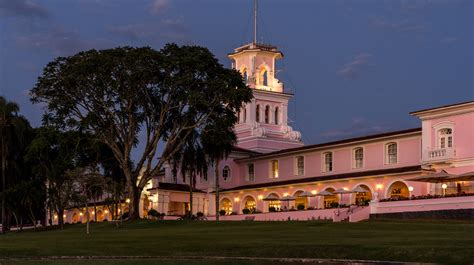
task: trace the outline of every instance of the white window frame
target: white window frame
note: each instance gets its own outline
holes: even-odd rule
[[[251,181],[249,182],[255,181],[255,164],[253,163],[248,163],[246,166],[246,181]],[[252,174],[250,174],[250,166],[252,166],[253,170],[252,169]]]
[[[229,182],[231,180],[232,176],[232,171],[230,166],[226,165],[222,168],[222,178],[225,182]],[[227,168],[228,173],[228,177],[226,178],[224,178],[224,172],[226,169]]]
[[[450,127],[444,127],[437,129],[436,133],[437,143],[437,148],[440,149],[444,149],[453,148],[454,146],[454,132],[452,128]],[[444,130],[450,130],[451,132],[452,133],[448,134],[441,135],[441,131],[443,131]],[[449,138],[451,138],[451,146],[449,146]],[[444,148],[442,145],[442,140],[444,140]]]
[[[303,155],[299,155],[295,157],[294,158],[294,175],[297,176],[304,176],[305,174],[305,156]],[[298,159],[301,158],[302,158],[303,163],[302,172],[300,172],[300,169],[298,163]]]
[[[330,151],[327,151],[322,153],[322,171],[323,173],[332,172],[334,171],[334,152]],[[326,165],[326,156],[327,154],[331,154],[331,167],[329,170],[328,167]]]
[[[352,168],[355,169],[360,169],[365,167],[365,148],[360,146],[352,149]],[[360,166],[356,163],[358,163],[356,155],[358,155],[355,153],[359,150],[363,151],[362,152],[362,160]]]
[[[386,142],[384,145],[384,161],[385,165],[397,165],[399,162],[399,142],[397,141],[389,141],[391,142]],[[396,146],[396,161],[393,163],[390,162],[389,146],[392,144],[395,144]]]

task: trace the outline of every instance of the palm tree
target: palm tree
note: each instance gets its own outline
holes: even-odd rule
[[[2,183],[1,181],[2,193],[7,189],[7,172],[10,178],[21,170],[17,165],[17,161],[21,160],[21,153],[26,144],[26,132],[30,127],[28,121],[22,116],[18,114],[19,110],[19,106],[14,102],[9,101],[0,95],[0,139],[1,173]],[[7,208],[5,194],[2,194],[2,217],[1,221],[2,225],[2,233],[6,232],[7,228]]]

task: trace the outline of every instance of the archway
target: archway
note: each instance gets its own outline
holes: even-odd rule
[[[256,203],[255,199],[251,196],[246,196],[243,202],[244,202],[244,210],[245,208],[249,210],[251,211],[249,212],[254,212],[256,209]]]
[[[339,198],[337,194],[333,194],[331,195],[325,195],[324,198],[324,208],[333,208],[338,206],[339,202]],[[327,188],[324,190],[332,193],[336,190],[333,188]]]
[[[99,222],[104,220],[104,212],[103,214],[102,210],[98,210],[96,214],[97,220],[98,222],[99,220]]]
[[[221,204],[221,210],[224,210],[226,213],[226,215],[230,215],[232,213],[233,207],[231,200],[227,198],[223,198],[221,201],[220,206]]]
[[[409,198],[409,190],[407,185],[401,181],[396,181],[390,185],[387,191],[388,195],[388,197],[393,198]]]
[[[366,192],[358,192],[354,194],[352,202],[357,205],[368,205],[368,201],[369,203],[373,198],[373,196],[371,190],[368,185],[363,184],[361,184],[355,187],[355,188],[359,187],[366,190]]]
[[[308,209],[308,198],[306,197],[297,197],[305,191],[300,190],[296,192],[295,192],[293,196],[296,198],[295,202],[295,206],[298,210],[298,205],[303,205],[305,210],[307,207]]]
[[[281,203],[279,199],[275,200],[268,201],[268,211],[280,211],[281,209]],[[281,197],[279,195],[275,193],[272,193],[267,196],[268,197],[272,196],[273,197],[277,198]]]

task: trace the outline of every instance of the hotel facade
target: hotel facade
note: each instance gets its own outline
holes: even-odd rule
[[[275,61],[283,58],[283,53],[273,46],[255,43],[251,43],[235,49],[229,56],[235,69],[239,70],[247,83],[253,90],[254,98],[239,111],[239,123],[234,126],[238,141],[230,156],[219,163],[219,208],[216,212],[216,190],[215,169],[211,167],[207,178],[198,177],[196,188],[193,193],[193,214],[201,212],[209,219],[214,219],[217,212],[221,212],[220,220],[303,220],[326,219],[354,222],[376,217],[447,217],[472,218],[474,210],[474,187],[473,183],[474,161],[474,101],[416,111],[409,114],[419,118],[421,127],[318,144],[306,145],[301,141],[301,133],[294,130],[288,123],[288,103],[293,95],[284,91],[283,83],[276,78]],[[170,167],[165,167],[161,174],[152,180],[142,194],[141,212],[144,217],[151,208],[165,215],[165,219],[174,219],[185,214],[189,208],[189,182],[173,175]],[[78,209],[66,212],[66,222],[83,221]],[[107,219],[107,210],[102,208],[102,219]]]

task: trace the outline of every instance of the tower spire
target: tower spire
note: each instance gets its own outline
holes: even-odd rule
[[[258,4],[258,0],[254,0],[254,38],[253,43],[257,44],[257,16]]]

